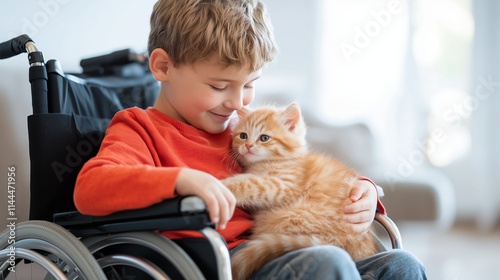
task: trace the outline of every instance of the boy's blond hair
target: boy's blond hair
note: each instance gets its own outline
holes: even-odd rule
[[[264,5],[260,0],[159,0],[155,5],[150,19],[151,27],[148,43],[148,50],[150,54],[155,48],[160,48],[166,51],[176,65],[183,63],[193,63],[199,60],[207,59],[218,53],[221,65],[228,66],[232,65],[249,67],[251,71],[258,70],[273,59],[277,52],[277,47],[274,41],[271,24]]]

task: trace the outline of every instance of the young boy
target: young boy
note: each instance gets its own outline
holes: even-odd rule
[[[197,195],[206,202],[211,218],[233,252],[247,241],[253,220],[249,214],[235,207],[236,199],[219,180],[241,171],[240,167],[226,160],[231,141],[228,125],[238,109],[251,103],[254,96],[254,83],[260,77],[262,67],[274,58],[277,51],[265,8],[259,0],[160,0],[155,4],[151,18],[151,30],[148,44],[151,72],[161,84],[160,94],[153,107],[146,109],[132,108],[117,113],[110,124],[98,155],[86,163],[78,176],[74,197],[78,210],[85,214],[104,215],[121,210],[143,208],[178,195]],[[362,278],[425,279],[425,271],[421,264],[408,253],[396,250],[381,253],[355,264],[344,250],[331,246],[316,246],[289,253],[269,263],[253,275],[251,279],[358,279]],[[367,178],[360,178],[359,185],[350,193],[353,203],[345,208],[345,218],[357,232],[366,232],[371,225],[377,205],[383,210],[377,199],[376,188]]]

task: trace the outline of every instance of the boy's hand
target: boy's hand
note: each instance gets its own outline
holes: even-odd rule
[[[344,220],[347,221],[355,232],[364,233],[368,231],[374,219],[375,214],[377,205],[377,192],[375,186],[369,182],[365,180],[359,180],[358,185],[353,188],[350,194],[350,198],[352,203],[348,205],[344,208]]]
[[[223,230],[233,214],[236,206],[236,199],[232,193],[217,179],[211,175],[202,171],[187,168],[183,168],[179,174],[176,186],[176,193],[179,195],[194,195],[198,196],[206,203],[211,221],[216,224],[217,228]]]

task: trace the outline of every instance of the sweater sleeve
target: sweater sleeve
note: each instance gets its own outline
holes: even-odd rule
[[[158,161],[155,157],[154,142],[148,132],[148,124],[129,111],[116,113],[107,130],[98,154],[84,165],[77,178],[74,193],[74,201],[77,208],[81,213],[91,215],[106,215],[123,210],[143,208],[174,196],[175,185],[180,169],[179,167],[158,167]]]

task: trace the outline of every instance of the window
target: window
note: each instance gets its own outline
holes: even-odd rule
[[[422,149],[432,164],[446,165],[467,151],[468,143],[467,109],[456,113],[456,104],[467,106],[471,45],[474,29],[469,0],[454,1],[450,0],[432,1],[428,0],[410,1],[386,0],[320,0],[321,21],[318,87],[316,101],[319,111],[330,121],[340,123],[359,121],[367,122],[385,147],[387,157],[395,160],[413,149]],[[438,149],[433,149],[431,140],[442,146]]]

